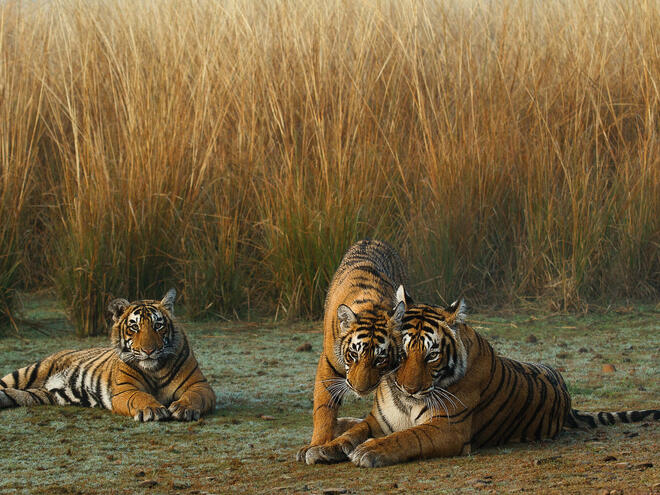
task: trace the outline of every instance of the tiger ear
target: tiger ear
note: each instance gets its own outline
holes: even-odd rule
[[[406,308],[406,304],[404,300],[400,300],[394,309],[391,318],[390,316],[390,321],[391,325],[398,329],[401,326],[405,312]]]
[[[130,304],[126,299],[118,298],[111,301],[108,306],[108,311],[112,314],[113,322],[117,322],[126,309]]]
[[[339,320],[341,332],[344,333],[348,332],[352,323],[356,321],[356,315],[347,305],[343,304],[338,307],[337,312],[337,316]]]
[[[171,288],[166,294],[161,301],[161,305],[165,307],[165,308],[171,316],[174,316],[174,301],[175,303],[177,293],[175,288]]]
[[[400,285],[397,290],[396,295],[396,301],[397,303],[401,301],[402,301],[407,305],[415,304],[413,299],[404,287],[403,285]]]
[[[465,324],[467,317],[467,308],[463,298],[455,301],[446,309],[450,316],[445,320],[449,325],[460,324]]]

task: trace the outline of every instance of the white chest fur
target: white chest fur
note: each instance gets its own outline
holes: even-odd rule
[[[381,383],[377,395],[377,399],[372,412],[375,417],[378,421],[384,433],[389,434],[396,431],[400,431],[424,423],[430,418],[430,414],[423,400],[420,400],[407,396],[400,392],[394,383],[393,378],[389,377]]]

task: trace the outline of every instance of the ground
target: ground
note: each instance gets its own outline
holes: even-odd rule
[[[196,423],[138,423],[103,410],[68,407],[40,407],[0,410],[0,448],[4,473],[0,478],[0,493],[284,493],[469,493],[474,492],[599,493],[605,490],[622,490],[624,494],[660,492],[660,424],[654,422],[600,428],[592,432],[564,432],[557,440],[484,449],[465,457],[421,461],[372,470],[358,468],[351,464],[308,466],[295,462],[295,453],[311,436],[312,385],[322,338],[319,323],[183,322],[201,366],[218,395],[218,408],[213,414]],[[522,360],[544,362],[560,369],[569,385],[575,407],[585,411],[660,408],[660,307],[640,306],[577,316],[506,312],[473,315],[472,323],[501,354]],[[0,376],[59,349],[106,345],[107,338],[79,339],[74,336],[62,312],[52,300],[32,296],[26,303],[25,317],[42,322],[40,328],[21,327],[22,338],[10,335],[0,338]],[[370,400],[355,400],[342,407],[341,415],[365,415],[370,407]],[[604,364],[613,364],[615,372],[604,372]],[[309,343],[312,351],[296,350]]]

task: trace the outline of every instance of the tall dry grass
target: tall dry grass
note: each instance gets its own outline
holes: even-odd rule
[[[40,112],[44,104],[44,89],[38,77],[31,70],[32,64],[44,63],[44,41],[48,34],[34,29],[22,14],[20,6],[8,5],[0,11],[0,324],[14,323],[16,307],[16,288],[25,286],[24,280],[28,277],[24,261],[35,221],[33,194],[34,188],[33,174],[38,151],[38,146],[43,133],[43,125],[40,119]],[[24,58],[26,53],[34,53],[29,62]]]
[[[194,316],[271,311],[280,316],[319,315],[328,282],[344,250],[358,238],[369,236],[390,239],[411,263],[416,296],[438,300],[464,294],[483,302],[539,298],[562,310],[614,297],[656,297],[660,291],[660,142],[659,138],[660,7],[652,0],[455,2],[381,1],[178,1],[70,1],[3,4],[2,37],[20,42],[13,52],[23,71],[7,66],[21,92],[8,94],[14,108],[25,108],[19,97],[30,88],[41,96],[32,119],[14,119],[3,110],[1,126],[18,135],[38,137],[19,146],[37,169],[32,171],[45,230],[43,269],[51,275],[83,335],[102,330],[104,305],[110,295],[154,296],[173,283],[182,290],[187,311]],[[30,46],[31,39],[41,40],[43,51]]]

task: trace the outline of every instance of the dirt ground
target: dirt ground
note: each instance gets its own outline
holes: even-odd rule
[[[312,385],[322,338],[319,323],[183,322],[201,365],[219,397],[216,413],[192,424],[168,422],[144,424],[100,410],[69,407],[24,408],[0,411],[1,493],[37,493],[60,494],[89,493],[276,493],[327,494],[387,493],[603,493],[618,489],[625,493],[660,493],[660,423],[645,423],[601,428],[591,432],[566,432],[553,441],[485,449],[466,457],[429,460],[370,470],[358,468],[351,464],[308,466],[295,462],[295,453],[311,436]],[[528,361],[540,361],[559,368],[567,379],[575,407],[585,411],[660,408],[660,308],[646,306],[621,308],[603,313],[574,316],[506,312],[473,315],[472,323],[504,355]],[[50,299],[32,298],[26,302],[26,316],[43,324],[40,328],[21,327],[22,339],[11,335],[0,338],[0,376],[59,349],[106,345],[107,338],[79,339],[73,336],[61,310]],[[365,415],[371,401],[355,399],[341,408],[341,415]],[[617,371],[604,373],[603,364],[613,364]],[[311,351],[295,350],[304,344],[311,344]]]

